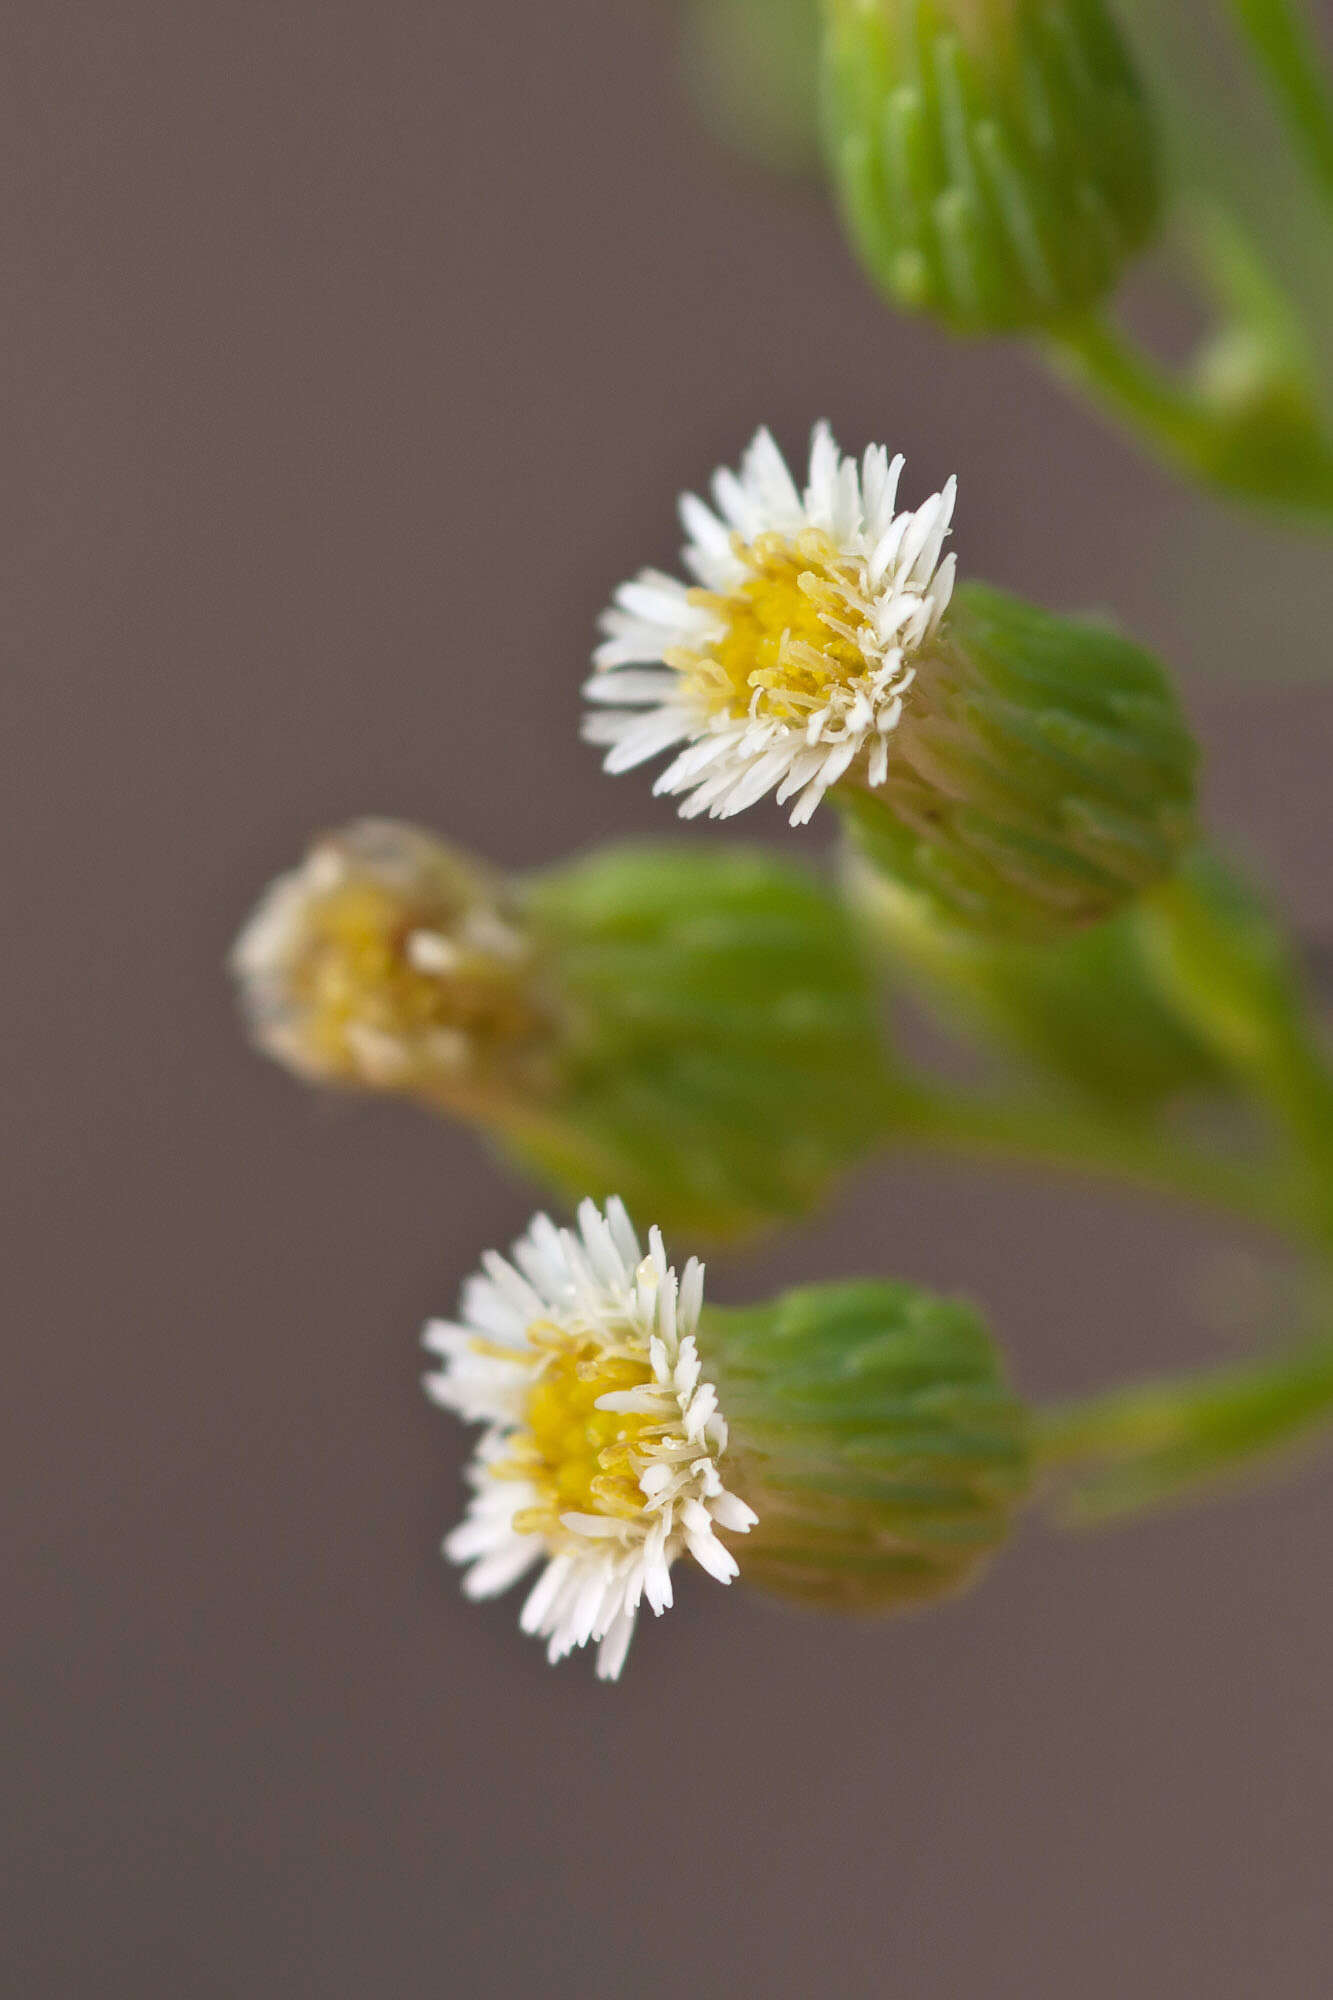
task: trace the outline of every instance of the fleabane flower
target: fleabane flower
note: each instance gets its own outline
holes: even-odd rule
[[[691,495],[681,502],[693,585],[650,571],[618,590],[585,692],[597,707],[584,732],[607,747],[605,767],[615,773],[679,745],[655,790],[681,796],[681,815],[731,816],[769,793],[794,802],[792,824],[806,822],[827,793],[876,870],[925,899],[940,919],[978,933],[1043,943],[1101,921],[1170,873],[1193,832],[1195,746],[1162,664],[1100,621],[1057,616],[970,578],[955,584],[954,557],[942,554],[956,499],[953,480],[914,512],[895,511],[901,461],[872,445],[859,463],[840,455],[825,425],[815,430],[806,487],[799,493],[770,435],[760,430],[735,473],[720,471],[712,482],[716,513]]]
[[[857,461],[840,453],[826,424],[814,431],[806,486],[799,491],[769,431],[760,429],[735,472],[720,469],[712,482],[714,508],[687,494],[679,507],[688,539],[682,555],[694,585],[650,569],[620,587],[602,621],[604,635],[585,694],[598,708],[585,725],[587,739],[607,747],[605,769],[619,773],[683,743],[654,790],[682,797],[681,816],[728,817],[773,792],[780,804],[793,799],[792,824],[807,822],[829,787],[848,774],[874,789],[888,774],[892,740],[917,673],[916,661],[937,635],[953,592],[955,563],[942,553],[956,502],[954,479],[914,511],[895,511],[903,460],[875,444]]]
[[[231,961],[254,1040],[266,1052],[307,1079],[412,1095],[483,1120],[516,1096],[528,1098],[547,1087],[551,1030],[542,1001],[534,945],[508,884],[494,870],[416,828],[382,819],[363,819],[315,841],[298,868],[271,884],[233,947]]]
[[[475,1599],[499,1594],[539,1563],[543,1568],[520,1614],[523,1630],[546,1639],[551,1661],[596,1640],[600,1678],[618,1677],[643,1599],[658,1615],[672,1604],[671,1565],[687,1551],[716,1580],[730,1583],[739,1566],[717,1531],[747,1532],[758,1517],[722,1483],[729,1436],[713,1384],[705,1379],[695,1336],[703,1295],[703,1267],[691,1258],[678,1281],[655,1228],[645,1255],[622,1203],[611,1198],[603,1212],[590,1200],[580,1206],[577,1233],[538,1216],[507,1260],[492,1252],[462,1292],[459,1323],[433,1322],[423,1337],[443,1366],[424,1380],[432,1400],[485,1428],[470,1475],[474,1495],[465,1521],[444,1541],[445,1554],[468,1567],[463,1589]]]

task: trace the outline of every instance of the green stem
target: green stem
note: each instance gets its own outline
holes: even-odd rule
[[[1239,36],[1219,31],[1219,0],[1117,0],[1158,116],[1172,185],[1186,206],[1225,210],[1236,232],[1244,237],[1303,335],[1324,417],[1333,422],[1333,231],[1329,230],[1327,188],[1310,172],[1306,155],[1288,143],[1268,71],[1254,60],[1250,45]],[[1227,300],[1221,299],[1224,324],[1231,316]],[[1251,0],[1263,11],[1268,0]]]
[[[1056,368],[1104,409],[1135,431],[1151,448],[1185,471],[1196,473],[1208,464],[1215,448],[1215,422],[1193,392],[1137,346],[1107,318],[1090,314],[1062,323],[1047,340],[1047,351]]]
[[[1235,1477],[1333,1422],[1333,1337],[1323,1334],[1258,1358],[1199,1373],[1150,1381],[1039,1410],[1035,1417],[1037,1462],[1063,1477],[1063,1514],[1070,1525],[1134,1512]]]
[[[1229,495],[1333,524],[1333,450],[1322,436],[1312,415],[1297,404],[1246,391],[1233,403],[1212,399],[1153,359],[1103,314],[1087,314],[1062,322],[1044,337],[1042,347],[1053,367],[1109,415],[1132,430],[1148,448],[1182,474]]]
[[[1260,64],[1293,146],[1328,204],[1333,207],[1333,95],[1314,28],[1298,0],[1228,0],[1233,16]]]
[[[1216,886],[1208,893],[1196,873],[1185,869],[1145,895],[1140,910],[1141,932],[1166,993],[1246,1090],[1268,1109],[1289,1156],[1288,1174],[1303,1190],[1307,1222],[1324,1245],[1333,1245],[1333,1069],[1312,1021],[1282,937],[1258,912],[1224,900]]]
[[[908,1097],[900,1084],[893,1108],[893,1128],[899,1141],[947,1154],[1021,1168],[1032,1167],[1119,1181],[1148,1192],[1234,1216],[1306,1242],[1320,1236],[1302,1176],[1272,1172],[1266,1162],[1238,1163],[1177,1143],[1157,1130],[1117,1125],[1068,1108],[1029,1099],[999,1100],[916,1086]]]

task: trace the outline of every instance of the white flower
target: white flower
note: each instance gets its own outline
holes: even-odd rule
[[[702,1301],[703,1267],[692,1258],[678,1282],[655,1228],[645,1257],[622,1203],[612,1198],[603,1215],[590,1200],[581,1204],[577,1235],[538,1215],[507,1261],[492,1251],[461,1293],[461,1323],[432,1322],[423,1339],[444,1365],[424,1381],[430,1397],[466,1420],[487,1424],[470,1476],[475,1491],[466,1519],[444,1542],[447,1556],[470,1567],[463,1586],[474,1599],[499,1594],[539,1561],[545,1565],[520,1614],[523,1630],[546,1638],[552,1662],[591,1640],[599,1641],[598,1674],[605,1679],[619,1676],[643,1597],[658,1615],[673,1602],[669,1567],[686,1550],[717,1580],[729,1583],[739,1567],[715,1531],[746,1532],[757,1516],[723,1486],[718,1467],[728,1444],[714,1386],[703,1380],[695,1333]]]
[[[720,469],[712,482],[716,513],[692,494],[679,507],[688,540],[682,556],[696,587],[650,569],[616,591],[585,694],[606,710],[587,718],[585,735],[608,748],[605,769],[622,772],[681,742],[686,746],[655,782],[658,793],[684,794],[681,815],[731,816],[775,789],[778,803],[795,796],[792,824],[808,821],[826,790],[846,773],[873,787],[887,776],[890,740],[916,673],[912,660],[936,635],[953,591],[954,557],[940,558],[955,504],[955,480],[913,512],[894,513],[903,461],[872,445],[859,465],[840,453],[826,424],[814,431],[806,488],[799,492],[769,431],[759,430],[736,473]]]

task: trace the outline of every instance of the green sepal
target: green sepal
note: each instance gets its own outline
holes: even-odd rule
[[[934,314],[959,331],[996,332],[1044,326],[1102,299],[1115,285],[1125,261],[1152,233],[1160,208],[1155,125],[1123,38],[1103,0],[826,0],[823,76],[826,152],[850,236],[872,279],[903,309]]]
[[[989,936],[1044,941],[1100,921],[1171,870],[1191,829],[1196,751],[1171,687],[1158,661],[1104,624],[1057,616],[983,584],[960,585],[935,653],[922,663],[891,752],[887,780],[873,791],[845,782],[832,793],[870,865],[928,900],[939,919]]]
[[[1004,1539],[1031,1480],[1028,1414],[1008,1389],[994,1341],[974,1309],[900,1281],[864,1281],[799,1288],[765,1305],[736,1309],[706,1306],[698,1339],[728,1421],[727,1483],[760,1517],[743,1545],[745,1580],[810,1605],[853,1611],[892,1611],[944,1595],[965,1586]]]
[[[568,1201],[619,1193],[635,1213],[672,1230],[716,1239],[808,1212],[849,1165],[880,1141],[893,1116],[894,1083],[882,1049],[875,982],[860,938],[840,902],[808,872],[760,851],[680,845],[612,847],[539,875],[527,883],[524,910],[539,944],[557,1020],[561,1085],[537,1118],[505,1134],[510,1150]]]

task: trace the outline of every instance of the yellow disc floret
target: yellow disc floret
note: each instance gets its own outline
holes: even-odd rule
[[[866,629],[855,564],[842,556],[829,538],[817,529],[805,529],[793,542],[777,534],[763,534],[751,545],[734,538],[733,547],[749,574],[727,595],[699,590],[690,595],[726,623],[723,635],[706,647],[669,656],[667,662],[688,674],[705,707],[740,717],[754,713],[802,727],[812,713],[826,707],[831,694],[865,675],[870,665],[860,641]]]
[[[292,993],[311,1062],[324,1072],[359,1078],[365,1069],[368,1046],[383,1046],[386,1062],[393,1052],[406,1076],[415,1050],[438,1063],[452,1047],[461,1063],[476,1045],[516,1040],[532,1031],[533,1022],[511,964],[462,946],[448,934],[446,912],[413,908],[391,888],[365,876],[345,880],[311,905],[303,946],[293,970]]]
[[[627,1347],[609,1347],[571,1333],[548,1321],[531,1327],[528,1338],[544,1357],[526,1400],[523,1427],[512,1437],[506,1459],[491,1468],[501,1476],[521,1477],[537,1488],[541,1500],[514,1516],[517,1531],[540,1533],[558,1542],[562,1513],[600,1514],[626,1520],[639,1518],[645,1504],[634,1461],[635,1447],[646,1432],[661,1429],[650,1416],[599,1410],[597,1401],[608,1392],[639,1389],[653,1378],[649,1362]]]

